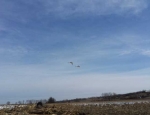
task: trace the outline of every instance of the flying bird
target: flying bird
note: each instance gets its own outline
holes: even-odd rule
[[[79,65],[75,67],[81,67]]]
[[[73,62],[67,62],[69,63],[73,65]]]

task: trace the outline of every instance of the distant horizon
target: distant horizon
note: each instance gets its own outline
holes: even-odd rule
[[[50,96],[46,99],[33,99],[23,100],[19,100],[15,102],[11,103],[13,102],[7,101],[6,103],[0,103],[0,105],[6,104],[8,102],[10,102],[10,104],[15,104],[19,102],[19,101],[23,104],[22,102],[24,102],[25,105],[26,103],[26,101],[35,100],[36,101],[37,100],[41,101],[39,100],[47,100],[52,96]],[[57,100],[56,101],[70,100],[77,99],[87,98],[98,97],[102,97],[102,95],[103,93],[100,95],[88,97],[79,97],[67,99],[65,99],[67,98],[58,100],[54,97],[51,97]],[[136,91],[123,93],[107,92],[103,92],[106,93],[115,93],[117,95],[123,94],[134,93],[138,92],[143,91],[149,92],[150,90],[139,90],[141,91]]]
[[[14,102],[21,100],[36,99],[41,99],[50,98],[46,96],[53,96],[58,100],[67,98],[68,99],[79,97],[89,97],[103,94],[101,93],[108,92],[123,93],[141,90],[150,88],[150,32],[149,34],[150,26],[150,1],[146,0],[81,0],[83,1],[75,0],[32,0],[28,1],[22,0],[17,0],[13,1],[9,0],[0,0],[0,78],[0,103],[6,103],[7,101]],[[73,62],[72,64],[67,62]]]

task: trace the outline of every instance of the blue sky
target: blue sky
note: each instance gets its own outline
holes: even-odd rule
[[[14,102],[21,100],[34,99],[47,99],[51,96],[57,100],[87,97],[95,96],[99,96],[103,93],[107,92],[124,93],[142,90],[149,90],[150,86],[150,39],[150,32],[149,34],[150,26],[150,2],[147,0],[84,0],[28,0],[29,1],[21,0],[1,0],[0,3],[0,79],[0,103],[6,103],[7,101]],[[74,65],[69,64],[70,61],[74,62]],[[78,65],[82,66],[80,68],[74,67]]]

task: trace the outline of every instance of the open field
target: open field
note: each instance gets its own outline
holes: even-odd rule
[[[150,103],[150,99],[142,99],[138,100],[126,100],[112,101],[105,101],[91,102],[76,102],[70,104],[79,105],[100,105],[113,104],[121,105],[128,104],[141,103]]]
[[[101,104],[95,103],[74,103],[70,103],[50,104],[46,104],[42,107],[36,107],[36,105],[27,105],[22,107],[18,106],[17,106],[13,108],[5,108],[0,110],[0,115],[150,115],[150,103],[149,101],[141,102],[136,101],[131,103],[128,103],[129,101],[125,103],[122,101],[123,102],[113,103],[105,103]]]

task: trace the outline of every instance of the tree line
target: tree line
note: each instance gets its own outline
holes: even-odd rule
[[[50,99],[42,99],[38,100],[32,99],[24,101],[23,99],[23,101],[19,101],[14,103],[13,104],[20,104],[18,105],[23,104],[35,104],[39,102],[42,102],[43,104],[46,103],[55,103],[56,101],[56,99],[52,97],[48,98]],[[7,105],[12,104],[10,101],[7,101],[6,103]]]

